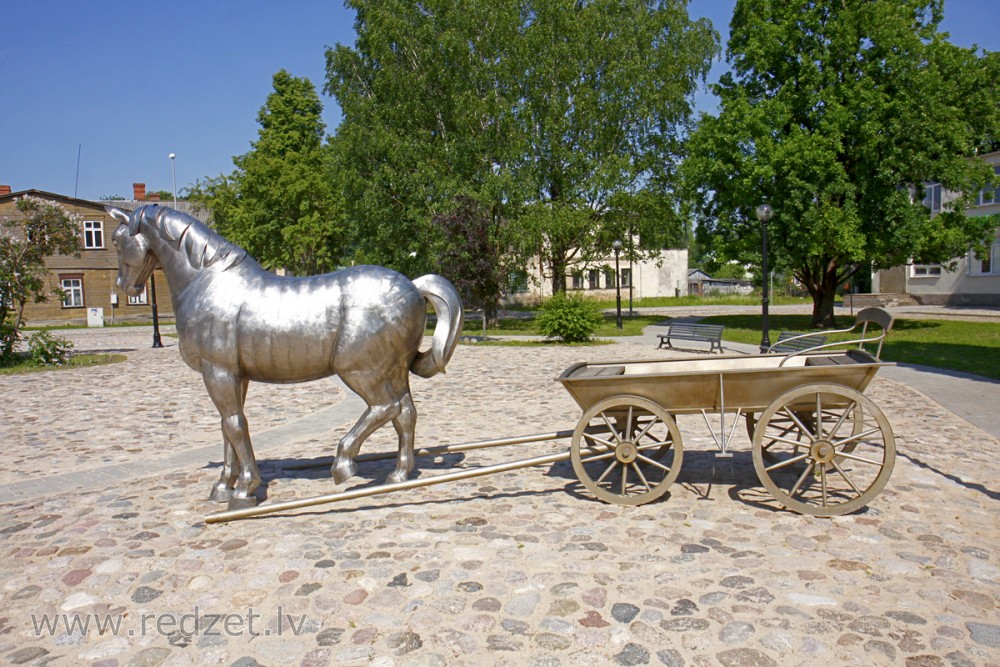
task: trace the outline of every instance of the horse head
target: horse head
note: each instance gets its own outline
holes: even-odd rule
[[[124,289],[129,296],[134,297],[142,293],[148,280],[157,266],[158,261],[145,237],[140,232],[140,223],[143,213],[142,209],[130,213],[112,206],[107,206],[106,210],[121,223],[111,237],[117,249],[119,268],[116,284],[119,288]]]

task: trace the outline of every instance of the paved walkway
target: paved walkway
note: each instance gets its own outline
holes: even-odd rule
[[[74,331],[78,348],[131,350],[122,365],[0,378],[0,436],[7,454],[0,484],[5,493],[0,529],[1,660],[12,664],[169,665],[580,665],[1000,665],[999,440],[942,406],[933,396],[881,373],[867,392],[886,412],[896,433],[899,454],[891,481],[865,511],[831,520],[782,512],[758,484],[743,435],[732,465],[717,467],[704,423],[681,417],[686,463],[668,498],[635,509],[596,502],[580,486],[567,462],[288,515],[211,526],[201,520],[217,507],[203,501],[219,469],[218,421],[196,374],[182,365],[172,337],[164,350],[149,350],[147,330]],[[661,351],[648,342],[579,348],[461,347],[443,377],[413,380],[421,446],[572,428],[581,411],[552,379],[574,361],[691,356]],[[300,385],[251,387],[248,412],[270,502],[317,495],[335,488],[325,469],[301,470],[298,466],[329,454],[361,406],[330,380]],[[421,476],[559,450],[565,442],[450,455],[418,462]],[[380,482],[392,468],[392,462],[368,464],[345,487]],[[393,450],[392,428],[373,435],[364,451]],[[120,623],[100,634],[94,622]]]

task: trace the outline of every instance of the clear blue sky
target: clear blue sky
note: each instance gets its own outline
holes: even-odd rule
[[[170,153],[174,153],[178,191],[200,178],[233,171],[232,157],[246,152],[257,136],[256,115],[271,90],[271,75],[283,68],[296,76],[309,78],[321,93],[324,82],[325,48],[339,43],[354,44],[353,15],[337,0],[179,0],[158,3],[121,0],[0,0],[4,36],[0,48],[0,181],[16,190],[39,189],[89,199],[113,195],[131,196],[131,183],[144,182],[150,190],[172,190]],[[995,0],[945,0],[945,27],[955,44],[1000,50],[1000,3]],[[735,0],[691,0],[690,14],[710,18],[725,40]],[[335,130],[340,113],[333,98],[322,96],[328,133]],[[706,92],[697,98],[700,109],[714,109],[714,98]],[[713,79],[726,69],[723,63],[713,69]]]

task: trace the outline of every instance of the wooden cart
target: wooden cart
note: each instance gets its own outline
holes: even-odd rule
[[[570,458],[580,482],[597,497],[614,504],[639,505],[661,497],[680,473],[683,457],[682,439],[675,417],[682,414],[701,414],[719,450],[717,456],[729,456],[737,425],[744,420],[752,439],[753,462],[761,482],[779,503],[800,513],[825,516],[844,514],[864,506],[883,488],[893,469],[895,450],[892,428],[881,409],[862,393],[881,366],[889,365],[863,350],[723,357],[622,363],[575,364],[558,378],[584,411],[572,436]]]

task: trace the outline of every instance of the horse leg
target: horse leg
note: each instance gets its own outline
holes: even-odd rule
[[[358,470],[354,459],[365,439],[384,424],[398,416],[401,409],[398,399],[394,398],[389,383],[381,379],[374,380],[359,374],[341,375],[347,386],[357,393],[369,406],[358,421],[339,442],[337,454],[331,469],[331,474],[337,483],[343,483],[355,475]]]
[[[399,416],[394,419],[393,423],[399,439],[399,443],[396,470],[388,476],[387,482],[392,483],[406,481],[414,466],[414,439],[417,413],[408,386],[406,392],[399,401],[401,408]]]
[[[239,468],[229,501],[230,508],[246,507],[256,505],[257,501],[253,494],[261,480],[250,440],[248,427],[243,408],[247,385],[246,381],[222,368],[204,363],[202,370],[204,381],[209,394],[220,414],[224,439],[232,450]]]
[[[213,486],[208,500],[215,502],[227,502],[231,500],[238,475],[238,462],[235,451],[224,435],[223,442],[224,461],[219,480]],[[244,380],[242,384],[242,401],[240,405],[244,405],[248,387],[250,381]]]

